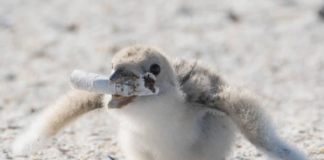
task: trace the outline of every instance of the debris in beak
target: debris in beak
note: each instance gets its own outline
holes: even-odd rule
[[[154,75],[150,73],[146,73],[145,75],[136,76],[136,75],[129,71],[123,70],[118,70],[112,74],[110,78],[97,74],[84,72],[79,70],[75,70],[71,75],[70,80],[72,88],[93,92],[103,94],[108,94],[112,95],[112,98],[108,105],[110,109],[111,108],[120,108],[128,104],[133,101],[136,96],[142,96],[155,95],[160,91],[156,86],[155,88],[155,83],[156,79]]]
[[[125,83],[134,81],[140,77],[137,76],[133,73],[129,71],[122,69],[118,69],[120,70],[115,71],[110,77],[109,79],[110,83],[117,83],[117,84],[121,83]]]
[[[154,94],[156,91],[156,87],[154,86],[156,79],[154,75],[152,73],[148,72],[149,73],[146,73],[144,77],[143,76],[144,80],[145,84],[144,82],[145,89],[146,88],[150,89]]]
[[[108,104],[108,108],[120,108],[130,103],[138,96],[150,95],[153,93],[157,93],[158,89],[156,89],[155,84],[156,79],[154,75],[151,73],[147,73],[143,76],[137,77],[139,76],[137,76],[131,72],[123,69],[114,72],[110,78],[110,83],[114,83],[121,92],[128,92],[128,95],[130,90],[133,90],[130,97],[124,97],[120,95],[116,94],[112,95],[112,97]]]

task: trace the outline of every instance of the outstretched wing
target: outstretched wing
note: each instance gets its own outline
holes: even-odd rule
[[[180,85],[187,101],[192,103],[196,103],[205,108],[212,109],[226,113],[232,120],[240,130],[241,132],[250,142],[270,156],[276,159],[287,160],[307,160],[303,153],[292,147],[279,138],[275,130],[267,116],[262,109],[262,104],[259,97],[247,90],[236,87],[228,86],[217,72],[208,68],[196,61],[192,62],[181,60],[176,60],[172,62]]]

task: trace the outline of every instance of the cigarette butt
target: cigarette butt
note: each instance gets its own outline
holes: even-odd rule
[[[139,96],[153,95],[158,93],[159,89],[156,87],[152,86],[152,84],[148,85],[145,80],[146,78],[147,80],[147,75],[142,76],[133,82],[136,85],[129,86],[125,84],[119,83],[110,83],[109,78],[98,74],[90,73],[79,70],[74,70],[71,75],[70,78],[70,83],[72,88],[77,89],[103,94],[112,94],[110,95],[116,94],[127,97],[136,95]],[[151,86],[147,89],[146,86]],[[149,78],[153,76],[151,74],[151,76]],[[136,88],[133,87],[136,86]]]
[[[88,73],[80,70],[74,70],[71,75],[70,78],[70,83],[72,87],[72,88],[77,89],[104,94],[116,94],[116,89],[115,84],[109,84],[109,78],[104,76],[92,73]]]

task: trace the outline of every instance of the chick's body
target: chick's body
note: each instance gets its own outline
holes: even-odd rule
[[[120,118],[119,142],[121,147],[124,152],[127,159],[132,160],[161,160],[165,159],[180,160],[222,160],[229,154],[232,144],[234,136],[234,127],[229,118],[223,115],[218,115],[212,114],[198,108],[197,104],[187,102],[171,93],[169,93],[158,98],[155,97],[146,101],[140,101],[134,102],[120,109],[109,111],[113,116]]]
[[[226,84],[223,78],[214,68],[201,63],[174,59],[167,56],[160,50],[154,47],[141,45],[136,45],[124,49],[118,52],[112,60],[113,72],[109,82],[124,82],[125,76],[130,74],[139,77],[149,72],[153,77],[155,87],[159,88],[159,93],[155,95],[125,97],[117,95],[105,95],[80,91],[73,91],[63,97],[42,113],[37,122],[33,123],[28,131],[19,137],[13,145],[14,152],[23,153],[38,149],[51,137],[70,122],[87,112],[109,105],[108,113],[119,120],[119,144],[127,160],[225,160],[231,151],[233,145],[236,128],[255,146],[273,159],[288,160],[307,160],[306,156],[297,149],[284,142],[277,134],[269,119],[263,110],[263,104],[260,98],[248,90]]]
[[[209,112],[203,105],[210,92],[216,92],[219,87],[224,84],[223,80],[217,74],[210,71],[199,63],[195,61],[191,62],[180,60],[176,60],[166,59],[173,70],[166,73],[173,75],[177,81],[175,83],[171,83],[167,90],[157,96],[137,97],[137,100],[120,109],[109,111],[113,117],[117,117],[120,121],[119,141],[127,159],[134,160],[160,160],[164,159],[181,160],[223,160],[230,152],[234,137],[234,125],[228,117],[224,114],[214,114]],[[109,97],[108,95],[104,103],[108,104]]]

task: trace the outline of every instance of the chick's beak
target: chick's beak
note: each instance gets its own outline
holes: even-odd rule
[[[120,69],[116,70],[110,77],[109,80],[113,83],[122,83],[127,81],[132,80],[139,78],[140,77],[136,75],[132,72],[125,69]]]
[[[132,72],[125,69],[118,69],[109,77],[110,83],[121,84],[128,85],[140,77],[136,75]],[[120,95],[115,94],[113,95],[112,95],[111,99],[108,104],[108,108],[121,108],[132,102],[135,98],[137,96],[124,97]]]

